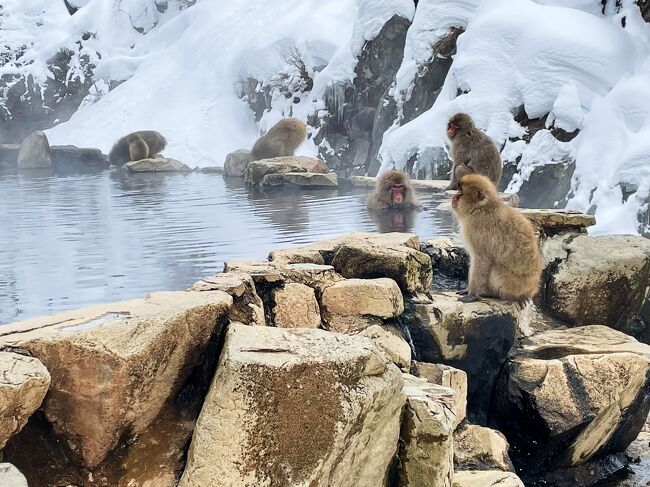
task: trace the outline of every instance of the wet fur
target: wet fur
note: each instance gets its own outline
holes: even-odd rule
[[[368,197],[368,208],[378,210],[392,208],[420,208],[417,198],[416,192],[408,176],[404,172],[392,170],[385,173],[377,179],[376,188]],[[391,188],[395,185],[404,185],[404,197],[401,204],[393,204],[391,196]]]
[[[447,189],[457,189],[458,182],[465,174],[478,173],[484,175],[496,185],[500,182],[503,166],[499,151],[494,142],[488,136],[475,126],[471,117],[463,113],[459,113],[450,118],[449,122],[460,127],[451,141],[451,155],[453,162],[451,174],[451,181]]]
[[[154,131],[138,131],[121,137],[113,146],[109,154],[109,161],[111,165],[121,166],[130,161],[153,157],[164,149],[167,143],[166,139],[158,132]],[[140,158],[138,159],[132,158],[131,149],[131,145],[133,145],[133,156]],[[145,145],[146,147],[146,156],[145,153]],[[139,156],[145,155],[144,158]],[[142,141],[144,145],[140,142],[138,140]]]
[[[459,220],[464,242],[470,256],[470,266],[468,292],[468,297],[494,297],[518,302],[522,305],[536,295],[539,289],[542,268],[539,247],[539,241],[532,225],[519,211],[504,204],[501,200],[493,183],[487,178],[478,174],[471,174],[463,177],[460,182],[462,196],[458,199],[454,212]]]
[[[252,149],[251,160],[257,160],[276,157],[289,156],[293,156],[296,149],[306,139],[307,132],[305,124],[299,120],[291,118],[287,118],[280,121],[271,128],[261,137],[256,141]]]

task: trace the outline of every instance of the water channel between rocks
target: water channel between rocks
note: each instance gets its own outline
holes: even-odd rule
[[[371,216],[366,208],[368,190],[351,188],[298,190],[276,189],[264,193],[249,191],[240,179],[209,173],[169,174],[127,174],[118,170],[92,174],[57,176],[41,172],[0,175],[0,324],[82,306],[139,297],[150,291],[184,289],[203,276],[223,270],[223,261],[235,259],[265,259],[271,249],[308,244],[332,236],[357,231],[411,231],[419,234],[422,240],[455,232],[455,223],[448,207],[437,208],[446,197],[429,193],[421,193],[421,202],[427,209],[413,215],[387,214],[379,221]]]

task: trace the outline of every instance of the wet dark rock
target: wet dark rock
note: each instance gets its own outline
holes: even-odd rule
[[[493,300],[484,300],[473,303],[461,303],[455,293],[434,293],[430,303],[407,300],[403,322],[408,324],[408,328],[415,347],[415,359],[428,362],[445,364],[466,371],[468,378],[467,418],[479,424],[485,424],[488,414],[489,405],[496,380],[515,340],[519,312],[512,303]]]
[[[518,193],[520,200],[520,206],[526,208],[562,208],[566,205],[567,197],[571,187],[571,180],[575,167],[575,160],[560,162],[552,162],[536,167],[533,171],[528,180],[524,181]]]
[[[53,146],[50,148],[53,167],[58,171],[63,171],[70,170],[74,171],[78,170],[107,169],[109,166],[108,157],[98,149],[92,148],[80,148],[69,144],[64,146]]]
[[[16,167],[17,164],[18,154],[20,150],[20,144],[0,144],[0,167]]]

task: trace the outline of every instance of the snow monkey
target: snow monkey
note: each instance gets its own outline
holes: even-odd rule
[[[458,182],[464,175],[476,172],[489,178],[497,186],[502,176],[502,163],[499,151],[494,143],[490,138],[474,125],[472,118],[464,113],[458,113],[451,117],[447,126],[447,134],[452,143],[451,152],[453,163],[451,174],[451,181],[447,189],[457,189]]]
[[[292,118],[286,118],[277,123],[256,141],[252,149],[251,160],[257,160],[276,157],[287,156],[293,156],[296,149],[305,139],[307,134],[306,126],[302,121]]]
[[[542,271],[538,238],[529,220],[517,210],[506,205],[498,195],[495,185],[486,177],[479,174],[468,174],[461,178],[458,185],[458,192],[452,197],[452,208],[459,221],[464,242],[470,257],[470,265],[467,295],[460,298],[464,302],[474,301],[481,297],[494,297],[523,303],[537,294]]]
[[[373,209],[404,208],[420,208],[414,187],[405,173],[400,171],[392,170],[383,174],[377,179],[376,188],[368,197],[368,208]]]
[[[154,157],[164,149],[167,143],[166,139],[159,133],[155,131],[138,131],[122,137],[114,144],[109,154],[109,161],[111,165],[121,166],[130,161],[145,159]]]

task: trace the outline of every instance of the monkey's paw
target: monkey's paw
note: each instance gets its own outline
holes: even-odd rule
[[[468,293],[468,289],[463,289],[465,290],[460,290],[455,293],[458,295],[467,295]]]
[[[468,294],[467,295],[459,297],[458,300],[462,302],[467,303],[479,301],[479,297],[474,295]]]

